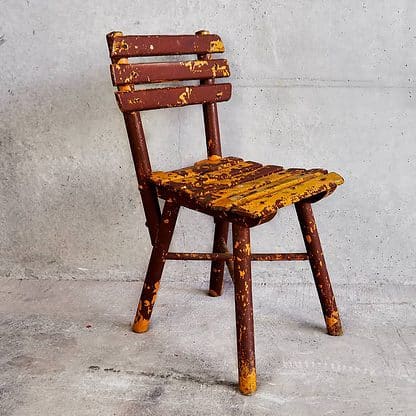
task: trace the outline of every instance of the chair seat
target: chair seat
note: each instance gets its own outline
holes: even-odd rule
[[[251,226],[266,222],[274,217],[278,209],[292,204],[302,200],[312,198],[316,201],[334,191],[337,186],[343,183],[343,178],[336,173],[320,169],[312,169],[308,170],[296,168],[286,169],[280,166],[262,164],[233,157],[225,157],[213,156],[208,159],[202,160],[189,167],[166,172],[153,172],[150,180],[156,186],[159,196],[165,199],[170,198],[176,200],[182,205],[224,219],[234,222],[239,222]]]

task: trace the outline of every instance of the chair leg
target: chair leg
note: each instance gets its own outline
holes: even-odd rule
[[[237,339],[238,364],[239,380],[239,386],[240,392],[246,395],[254,393],[256,388],[255,348],[252,295],[251,266],[250,229],[236,224],[232,224],[233,238],[234,276],[235,298],[235,304]]]
[[[211,264],[210,282],[209,291],[209,295],[214,297],[221,296],[223,289],[223,283],[224,269],[225,261],[212,261]],[[228,222],[224,221],[215,221],[215,227],[213,249],[213,253],[219,253],[223,252],[224,247],[227,243],[229,226]]]
[[[163,210],[160,226],[155,244],[152,251],[145,279],[140,299],[132,328],[134,332],[142,333],[148,330],[150,319],[160,283],[161,277],[166,259],[166,257],[173,234],[179,210],[179,205],[166,201]]]
[[[330,280],[326,266],[318,233],[312,209],[311,204],[307,202],[297,202],[295,206],[302,232],[312,271],[326,323],[328,334],[336,336],[342,335],[342,329],[341,322]]]

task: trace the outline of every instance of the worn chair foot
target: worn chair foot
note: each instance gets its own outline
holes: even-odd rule
[[[214,297],[218,297],[222,295],[222,290],[218,293],[213,289],[209,289],[208,294],[209,296]]]
[[[140,299],[139,303],[134,321],[131,328],[133,332],[138,333],[143,333],[148,331],[150,323],[150,319],[146,319],[141,313],[143,309],[142,305],[142,301]]]
[[[132,331],[136,333],[142,333],[147,332],[149,328],[150,320],[145,319],[144,317],[140,316],[136,321],[136,318],[132,325]]]
[[[330,316],[325,316],[325,320],[328,334],[332,336],[339,336],[343,335],[343,331],[338,311],[333,311]]]
[[[246,370],[243,368],[240,375],[239,380],[239,390],[242,394],[246,395],[250,395],[254,393],[255,392],[257,388],[256,375],[256,370],[255,368],[250,371],[249,369]]]

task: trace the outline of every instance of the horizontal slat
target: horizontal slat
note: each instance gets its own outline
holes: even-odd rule
[[[230,259],[233,257],[231,253],[195,253],[173,252],[168,252],[166,258],[169,260],[217,260],[224,261]]]
[[[216,60],[194,60],[178,62],[135,63],[133,64],[115,64],[111,65],[111,74],[114,85],[119,85],[162,82],[172,81],[192,80],[214,78],[227,77],[230,75],[228,63],[225,59],[220,59]]]
[[[257,198],[241,204],[232,207],[231,211],[239,215],[247,215],[253,217],[259,217],[266,216],[274,212],[279,208],[290,205],[299,201],[334,188],[343,183],[343,178],[336,173],[331,172],[308,180],[293,186],[289,186],[278,190],[271,188],[268,194],[262,194]]]
[[[178,55],[185,54],[200,54],[224,52],[224,46],[219,36],[214,34],[196,35],[143,35],[137,36],[133,35],[117,36],[110,34],[107,36],[110,55],[113,58],[122,58],[146,56]]]
[[[226,157],[222,158],[218,156],[211,157],[210,159],[205,159],[195,163],[194,165],[168,172],[158,171],[153,172],[151,176],[152,181],[157,185],[168,185],[173,182],[186,183],[189,179],[199,175],[203,175],[211,172],[215,172],[238,164],[244,160],[236,157]]]
[[[124,112],[147,110],[174,107],[179,107],[187,105],[200,104],[211,102],[218,102],[230,100],[231,95],[231,84],[221,84],[205,85],[189,87],[159,88],[136,91],[128,92],[115,92],[120,109]]]
[[[296,186],[311,179],[320,177],[327,172],[317,169],[319,170],[312,170],[295,173],[295,171],[284,171],[273,174],[272,175],[251,181],[245,182],[243,186],[237,190],[226,190],[215,195],[211,203],[214,207],[227,208],[238,205],[242,205],[258,199],[271,193],[274,194],[283,189]]]
[[[209,260],[224,261],[233,259],[233,255],[230,253],[192,253],[174,252],[170,252],[165,256],[169,260],[201,260],[199,261]],[[251,253],[251,261],[297,261],[308,260],[308,253]]]
[[[254,261],[299,261],[308,260],[309,258],[307,253],[252,253],[251,256],[251,260]]]

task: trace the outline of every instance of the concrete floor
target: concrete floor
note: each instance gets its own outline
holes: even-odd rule
[[[416,286],[360,285],[335,286],[346,332],[343,337],[329,337],[323,331],[323,321],[314,287],[308,284],[254,284],[257,361],[259,387],[255,396],[245,397],[237,392],[235,386],[236,377],[235,338],[232,289],[228,280],[223,298],[211,298],[205,295],[206,284],[194,283],[190,286],[166,281],[160,292],[150,333],[141,335],[132,333],[129,328],[141,282],[34,280],[2,280],[0,294],[0,415],[13,415],[299,415],[414,415],[416,410],[415,362],[416,342],[415,319]]]

